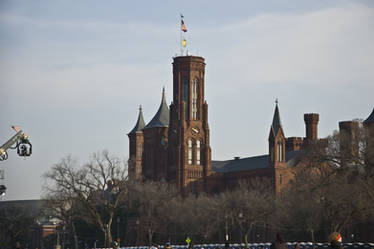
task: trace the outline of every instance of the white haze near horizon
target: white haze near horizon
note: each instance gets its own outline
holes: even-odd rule
[[[35,199],[40,197],[43,173],[65,156],[72,155],[81,163],[87,162],[91,154],[105,149],[126,161],[128,154],[128,132],[134,127],[138,113],[138,106],[142,104],[145,121],[149,122],[158,109],[161,99],[162,87],[165,87],[168,103],[172,100],[172,58],[179,50],[179,22],[178,15],[186,6],[165,2],[151,12],[135,8],[121,12],[116,4],[130,8],[131,4],[113,1],[104,6],[93,0],[95,9],[90,13],[91,4],[82,2],[70,12],[67,1],[3,2],[0,6],[0,102],[2,109],[0,128],[0,143],[5,143],[14,133],[10,126],[16,124],[29,134],[33,147],[33,155],[25,160],[17,156],[15,151],[10,151],[8,160],[0,162],[0,169],[5,171],[5,179],[0,181],[9,188],[2,200]],[[337,129],[339,121],[367,117],[373,109],[374,77],[374,6],[366,1],[329,1],[316,1],[316,6],[301,5],[290,9],[280,7],[272,0],[268,6],[247,5],[239,0],[235,10],[221,3],[205,11],[187,7],[183,12],[188,30],[186,36],[191,54],[203,56],[206,60],[206,84],[205,97],[209,105],[209,120],[213,160],[227,160],[235,156],[248,157],[267,153],[267,140],[275,106],[274,101],[278,97],[282,123],[286,136],[305,136],[303,114],[313,112],[320,114],[319,137],[325,137]],[[285,6],[293,1],[284,1]],[[245,14],[244,8],[251,9]]]

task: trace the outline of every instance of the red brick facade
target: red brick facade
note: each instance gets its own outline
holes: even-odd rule
[[[173,59],[173,100],[169,109],[165,103],[165,95],[164,91],[159,111],[147,126],[139,125],[140,111],[137,126],[129,133],[130,147],[129,172],[130,177],[138,180],[142,178],[157,181],[165,181],[176,185],[181,191],[196,192],[202,191],[219,192],[225,189],[234,187],[240,180],[262,177],[269,179],[275,191],[279,192],[295,176],[294,167],[290,167],[289,162],[294,152],[301,150],[306,144],[318,138],[318,124],[319,118],[318,114],[305,114],[304,118],[306,125],[306,138],[294,137],[286,138],[280,120],[279,108],[277,103],[269,135],[269,154],[251,158],[229,160],[220,162],[211,160],[210,136],[208,121],[208,106],[204,97],[205,85],[205,58],[194,56],[180,56]],[[221,165],[220,169],[217,165]]]

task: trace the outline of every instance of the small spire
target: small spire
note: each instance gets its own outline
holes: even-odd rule
[[[369,116],[365,121],[362,122],[365,124],[374,123],[374,107],[373,110],[371,114]]]
[[[138,119],[135,126],[128,134],[136,133],[136,132],[140,131],[145,127],[145,123],[143,117],[142,111],[142,107],[140,104],[139,109]]]
[[[158,127],[168,127],[169,123],[169,115],[170,115],[168,106],[166,102],[165,92],[165,88],[163,86],[162,98],[160,106],[157,112],[153,118],[145,127],[145,129],[149,128]]]
[[[278,99],[276,99],[275,104],[276,102],[275,113],[274,111],[273,121],[271,127],[272,131],[273,130],[275,136],[280,128],[281,130],[282,128],[281,122],[278,106]]]

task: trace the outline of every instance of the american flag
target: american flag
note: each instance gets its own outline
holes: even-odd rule
[[[187,29],[185,25],[183,20],[181,20],[181,29],[183,32],[187,32]]]
[[[20,127],[19,126],[11,126],[11,128],[13,128],[17,133],[20,129]]]

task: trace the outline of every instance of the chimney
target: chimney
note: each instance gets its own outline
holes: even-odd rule
[[[308,114],[304,114],[304,119],[306,127],[306,140],[309,141],[317,140],[318,138],[318,130],[319,114],[315,113],[310,113]]]

